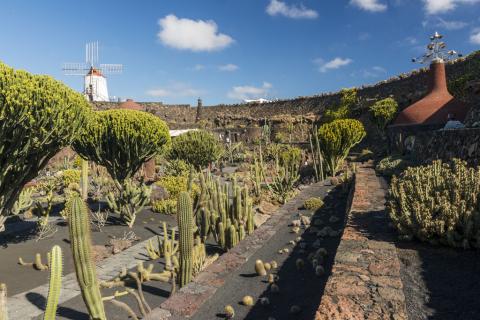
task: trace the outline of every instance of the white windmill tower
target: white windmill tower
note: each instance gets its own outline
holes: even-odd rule
[[[123,70],[123,64],[102,64],[98,65],[98,42],[86,43],[85,53],[86,59],[86,63],[64,63],[63,70],[65,75],[75,75],[84,77],[84,96],[90,101],[109,101],[109,96],[108,92],[106,74],[120,74]]]

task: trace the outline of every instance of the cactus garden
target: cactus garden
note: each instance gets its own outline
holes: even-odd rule
[[[420,52],[417,38],[408,35],[381,48],[395,56],[366,63],[352,48],[366,46],[376,29],[387,32],[390,24],[395,25],[395,35],[405,31],[395,19],[380,20],[381,14],[411,6],[410,1],[350,0],[335,11],[364,10],[383,23],[370,32],[358,30],[362,15],[337,20],[349,22],[343,42],[324,47],[323,30],[336,28],[331,16],[295,0],[268,0],[261,19],[248,1],[215,5],[236,13],[227,19],[203,20],[212,1],[191,2],[181,10],[200,15],[197,21],[170,13],[154,22],[144,9],[172,10],[181,2],[136,4],[121,21],[136,21],[137,31],[106,17],[101,36],[122,37],[102,48],[133,63],[130,53],[124,49],[125,37],[137,40],[139,58],[126,70],[127,82],[107,91],[107,76],[124,72],[121,64],[99,64],[99,42],[88,43],[85,48],[86,63],[64,63],[63,74],[83,76],[83,91],[56,73],[41,74],[51,62],[43,50],[25,44],[19,54],[0,62],[0,320],[213,320],[218,319],[275,320],[438,320],[480,319],[479,289],[480,269],[480,54],[470,46],[480,44],[478,17],[462,9],[463,20],[436,16],[479,4],[477,0],[420,1],[424,7],[423,32],[437,26],[456,34],[470,28],[468,56],[449,48],[439,31],[430,35],[425,54],[412,60],[429,66],[385,80],[381,77],[406,67],[399,48],[411,47],[409,52]],[[142,46],[141,28],[146,21],[160,29],[155,37],[162,47],[151,70],[144,67],[158,48]],[[253,41],[247,51],[243,43],[254,40],[250,28],[261,22],[255,33],[269,32],[269,41],[279,42],[278,34],[289,43],[268,55],[254,46],[276,48],[268,41]],[[7,1],[0,11],[1,30],[8,32],[22,5]],[[52,13],[62,12],[45,0],[40,8],[30,0],[29,7],[38,9],[46,23],[58,23]],[[321,41],[309,51],[295,43],[313,29]],[[53,39],[66,42],[62,33],[75,34],[66,23],[61,32],[38,28]],[[45,61],[41,66],[20,61],[30,51]],[[92,17],[107,11],[106,1],[88,7]],[[120,88],[142,102],[109,94]],[[236,53],[225,57],[219,52],[234,44]],[[223,29],[241,17],[241,28]],[[261,85],[232,82],[259,78]],[[249,66],[226,63],[248,58]],[[320,50],[324,56],[295,57]],[[27,23],[28,36],[40,32]],[[315,68],[302,66],[301,60],[310,60]],[[291,30],[301,31],[302,37],[291,38]],[[217,88],[232,86],[222,97]],[[366,86],[365,79],[375,79],[380,82]],[[314,6],[340,6],[336,1]],[[115,3],[115,7],[128,8],[133,4]],[[379,64],[396,61],[388,70]],[[382,51],[370,45],[363,52]],[[287,71],[278,74],[278,60]],[[304,18],[313,24],[303,30]],[[324,61],[338,50],[343,54]],[[287,97],[308,92],[310,96]],[[34,22],[33,16],[20,21]],[[324,19],[329,27],[317,24]],[[115,33],[105,33],[116,25]]]

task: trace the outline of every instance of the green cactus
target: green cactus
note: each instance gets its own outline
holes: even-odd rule
[[[191,281],[193,269],[193,249],[194,245],[193,224],[193,210],[190,198],[189,192],[181,192],[178,198],[178,205],[177,209],[179,233],[179,247],[180,261],[179,284],[181,288]]]
[[[71,249],[73,255],[74,265],[79,286],[81,290],[82,296],[92,320],[106,320],[105,312],[99,285],[96,274],[95,264],[92,258],[91,235],[88,211],[86,204],[82,200],[79,195],[72,196],[67,206],[70,206],[69,233],[70,233]]]
[[[17,215],[27,210],[32,206],[33,202],[32,196],[33,194],[33,188],[27,188],[22,190],[19,196],[12,209],[12,214]]]
[[[173,140],[170,156],[173,159],[180,159],[192,165],[197,169],[204,168],[214,161],[218,160],[223,153],[223,148],[218,138],[213,133],[202,130],[190,131],[181,135]]]
[[[62,252],[61,248],[57,244],[51,249],[49,264],[50,272],[49,289],[46,308],[45,309],[44,320],[55,320],[57,308],[59,301],[62,279],[62,273],[63,265],[62,256]]]
[[[2,283],[0,283],[0,320],[8,320],[7,300],[7,288],[6,284]]]
[[[88,161],[83,159],[81,161],[81,177],[80,181],[81,191],[81,195],[83,200],[87,200],[88,196],[88,187],[89,183],[88,176]]]

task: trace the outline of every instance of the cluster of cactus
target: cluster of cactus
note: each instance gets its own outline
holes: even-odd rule
[[[42,262],[42,257],[40,253],[36,253],[35,257],[34,262],[25,262],[22,257],[19,257],[18,259],[18,263],[23,266],[33,266],[36,270],[43,271],[49,269],[49,265]],[[47,260],[50,261],[51,257],[50,258],[50,253],[47,253]]]
[[[43,320],[55,320],[57,308],[59,301],[62,279],[63,262],[62,259],[62,252],[61,248],[57,244],[52,249],[49,255],[50,276],[49,283],[49,288],[47,302],[44,316]]]
[[[127,224],[129,228],[132,228],[137,215],[150,200],[151,188],[142,183],[139,187],[132,179],[125,179],[119,191],[116,195],[112,192],[109,193],[106,198],[108,205],[112,211],[120,215],[120,218]]]
[[[30,181],[38,175],[39,171],[45,167],[50,159],[64,147],[69,145],[78,133],[82,130],[91,108],[83,96],[61,83],[48,76],[34,75],[22,70],[15,70],[0,62],[0,117],[1,121],[0,132],[0,192],[0,217],[9,215],[19,195],[26,183]],[[2,228],[3,218],[0,218],[0,231]]]
[[[70,208],[69,228],[71,248],[78,283],[81,290],[82,296],[91,318],[97,320],[106,320],[106,317],[98,280],[96,274],[96,268],[92,256],[91,234],[89,217],[88,213],[88,209],[84,201],[78,195],[70,198],[67,204]]]
[[[235,177],[233,177],[231,185],[226,183],[222,185],[219,180],[214,180],[200,173],[201,192],[197,203],[196,222],[198,229],[198,234],[204,243],[211,233],[219,245],[225,250],[230,249],[254,231],[254,223],[252,201],[249,196],[248,190],[237,185]]]
[[[178,251],[179,247],[179,243],[175,239],[175,231],[172,227],[170,234],[170,236],[167,228],[167,224],[163,221],[163,238],[157,235],[157,241],[158,245],[156,249],[150,239],[148,242],[146,248],[149,257],[153,260],[163,257],[165,258],[165,270],[172,270],[177,269],[179,264],[178,259],[176,255]]]
[[[283,165],[276,168],[276,171],[272,180],[270,183],[267,183],[267,186],[272,193],[276,196],[280,203],[285,204],[294,190],[296,184],[300,177],[298,173],[298,165]]]
[[[341,119],[322,125],[318,131],[318,137],[320,146],[329,174],[334,177],[353,146],[357,145],[365,137],[366,133],[363,124],[359,121],[355,119]]]
[[[480,248],[480,214],[478,210],[480,203],[480,167],[471,168],[463,161],[457,159],[449,163],[443,163],[439,160],[435,161],[430,165],[408,168],[398,178],[393,176],[389,191],[387,205],[392,220],[401,235],[406,238],[417,238],[422,241],[426,241],[434,244],[438,243],[454,247],[473,248]]]

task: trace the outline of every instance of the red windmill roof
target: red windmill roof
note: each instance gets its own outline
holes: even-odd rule
[[[100,76],[104,77],[102,73],[100,72],[101,71],[93,67],[91,67],[87,75],[91,75]]]
[[[119,107],[122,109],[126,109],[142,111],[144,110],[144,108],[133,100],[134,99],[127,99],[125,102],[121,103]]]

